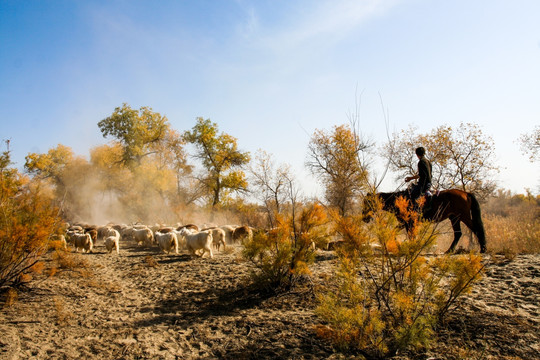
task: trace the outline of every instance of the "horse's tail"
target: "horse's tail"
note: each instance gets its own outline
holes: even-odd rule
[[[482,221],[481,214],[480,205],[477,199],[472,193],[468,193],[468,197],[470,198],[471,202],[471,207],[472,223],[473,227],[472,231],[477,237],[481,248],[481,252],[486,252],[487,248],[486,247],[486,242],[484,226]]]

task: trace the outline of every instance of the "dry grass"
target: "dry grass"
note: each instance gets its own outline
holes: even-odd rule
[[[72,253],[62,250],[58,251],[54,251],[52,258],[52,262],[49,268],[48,272],[48,276],[51,277],[55,275],[60,271],[65,274],[69,274],[72,276],[82,278],[92,278],[93,272],[88,261],[81,256],[81,254],[76,253]]]
[[[490,251],[510,256],[513,254],[531,254],[540,252],[540,199],[530,196],[526,197],[522,195],[507,196],[508,194],[503,193],[496,197],[488,200],[484,207],[484,214],[483,219]]]
[[[229,255],[234,253],[235,251],[235,250],[234,246],[227,246],[221,251],[225,254]]]
[[[53,299],[56,318],[56,322],[58,326],[64,326],[68,325],[69,321],[72,316],[72,314],[68,311],[66,309],[64,301],[61,297],[54,297]]]
[[[18,300],[18,294],[17,290],[11,287],[4,292],[4,293],[1,300],[2,305],[3,303],[3,308],[7,308],[10,307],[15,304]]]
[[[155,268],[159,266],[159,264],[153,256],[149,255],[144,258],[144,261],[147,267]]]
[[[489,240],[489,247],[493,252],[502,254],[510,252],[526,254],[536,253],[540,252],[540,219],[535,217],[530,214],[523,214],[523,216],[513,216],[505,217],[498,215],[486,214],[484,221],[487,239]]]
[[[58,267],[63,270],[73,270],[83,268],[89,268],[89,263],[77,253],[72,253],[61,251],[56,251],[53,256],[53,261],[58,264]]]

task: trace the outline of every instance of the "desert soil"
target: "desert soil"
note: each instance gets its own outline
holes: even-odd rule
[[[319,251],[311,279],[295,290],[278,296],[272,296],[255,291],[249,285],[250,264],[241,259],[240,248],[217,253],[214,258],[194,258],[187,254],[159,254],[156,249],[144,249],[124,244],[119,255],[107,254],[104,247],[98,245],[93,254],[76,254],[73,258],[86,264],[85,268],[60,269],[55,275],[35,280],[31,286],[19,292],[17,301],[0,309],[0,359],[318,359],[348,359],[359,358],[353,354],[339,354],[327,342],[315,337],[314,328],[321,321],[313,314],[316,303],[314,292],[333,272],[337,260],[333,252]],[[471,294],[467,295],[442,329],[438,332],[435,347],[421,354],[401,354],[397,359],[540,359],[540,255],[519,255],[511,260],[498,256],[486,256],[486,274]],[[54,264],[54,260],[48,259],[44,275]]]

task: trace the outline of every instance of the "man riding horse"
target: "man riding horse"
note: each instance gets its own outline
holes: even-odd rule
[[[462,234],[460,223],[464,223],[477,237],[480,247],[481,252],[487,252],[485,232],[481,215],[480,205],[474,194],[458,189],[451,189],[438,192],[437,195],[431,196],[422,209],[422,216],[424,220],[432,221],[437,223],[449,218],[451,222],[454,234],[454,239],[447,252],[453,252]],[[398,214],[399,212],[395,205],[396,200],[401,197],[408,195],[413,205],[415,210],[419,211],[420,207],[416,200],[430,189],[432,176],[432,166],[429,160],[425,156],[425,149],[422,147],[418,147],[415,152],[419,160],[418,165],[418,173],[405,179],[406,183],[412,180],[418,179],[418,183],[413,186],[411,191],[403,191],[388,193],[383,192],[371,194],[367,194],[364,200],[363,209],[364,221],[368,222],[372,217],[375,206],[376,199],[382,202],[383,210],[389,211]],[[403,226],[407,227],[409,224],[405,221]]]
[[[419,160],[418,165],[418,173],[413,176],[406,177],[405,180],[407,182],[418,179],[417,184],[413,185],[412,189],[410,193],[410,199],[412,204],[416,207],[416,199],[430,190],[431,186],[432,176],[432,165],[430,161],[425,157],[425,149],[422,147],[417,147],[415,152]]]

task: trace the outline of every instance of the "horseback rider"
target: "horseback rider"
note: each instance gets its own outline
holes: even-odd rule
[[[413,185],[412,189],[410,193],[411,198],[411,202],[416,206],[416,199],[426,192],[430,190],[431,186],[432,176],[432,165],[430,161],[425,157],[425,150],[423,147],[419,147],[414,150],[419,160],[418,165],[418,173],[413,176],[409,176],[405,178],[405,182],[418,179],[417,183]]]

